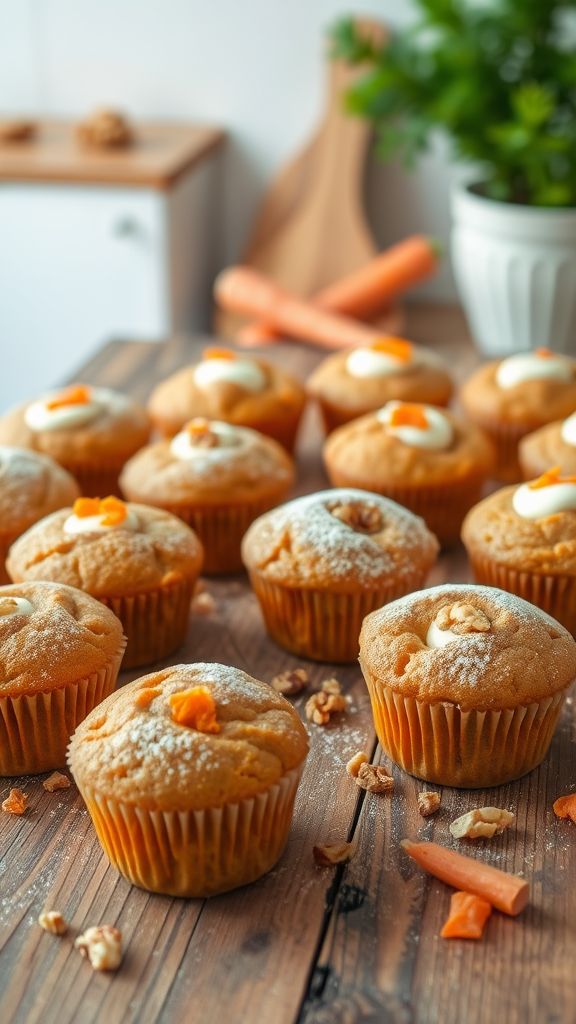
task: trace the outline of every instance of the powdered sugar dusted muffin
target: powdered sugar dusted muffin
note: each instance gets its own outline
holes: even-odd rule
[[[488,433],[495,443],[497,455],[497,478],[511,483],[520,480],[522,475],[518,459],[518,446],[521,438],[545,424],[567,416],[576,410],[576,360],[553,352],[545,347],[532,352],[519,353],[502,360],[488,362],[475,371],[462,387],[460,394],[461,402],[468,418]]]
[[[393,499],[421,516],[443,544],[451,544],[458,540],[464,514],[480,498],[483,486],[495,463],[493,446],[480,429],[464,422],[446,410],[424,404],[390,401],[375,413],[371,413],[339,428],[330,435],[324,446],[324,459],[331,482],[336,486],[368,487]]]
[[[164,508],[187,522],[199,536],[205,551],[204,573],[236,572],[242,568],[240,549],[241,540],[251,522],[259,515],[281,502],[286,496],[294,480],[294,464],[284,448],[272,439],[252,430],[217,421],[195,418],[170,441],[164,441],[143,449],[127,463],[121,476],[121,488],[128,499]]]
[[[153,423],[164,436],[171,437],[183,429],[188,421],[195,417],[204,417],[254,429],[277,440],[289,451],[293,450],[300,420],[305,404],[305,392],[301,384],[281,369],[266,361],[249,357],[226,348],[212,346],[205,349],[200,362],[183,368],[156,386],[151,395],[148,407]]]
[[[500,784],[523,775],[539,764],[546,754],[569,686],[576,675],[576,642],[559,623],[524,600],[497,589],[482,586],[449,584],[409,595],[366,617],[360,637],[360,661],[371,699],[377,734],[385,751],[409,773],[438,784],[476,788]]]
[[[5,560],[8,549],[14,540],[34,523],[52,511],[72,504],[79,495],[79,488],[74,478],[50,458],[28,450],[0,445],[0,583],[9,582],[5,567]]]
[[[503,488],[483,500],[468,513],[462,528],[462,538],[470,559],[476,581],[499,586],[532,602],[556,618],[576,636],[576,477],[563,475],[558,467],[553,467],[537,479],[521,485]]]
[[[272,867],[282,853],[290,828],[294,799],[308,747],[306,732],[293,706],[270,687],[239,670],[220,664],[180,665],[143,677],[113,694],[77,730],[70,745],[69,761],[76,783],[87,804],[102,845],[110,860],[130,881],[152,891],[181,896],[209,896],[255,880]]]
[[[324,360],[312,374],[307,383],[308,395],[318,401],[324,420],[327,432],[352,420],[378,409],[391,399],[406,402],[422,402],[443,406],[449,402],[453,389],[452,381],[442,360],[436,353],[401,338],[384,337],[368,347],[359,347],[351,351],[335,353]]]
[[[375,608],[422,585],[436,558],[438,543],[423,521],[392,501],[366,491],[343,488],[311,494],[288,503],[262,516],[252,524],[243,541],[242,553],[270,635],[285,649],[319,660],[352,661],[358,655],[358,638],[363,617]]]
[[[70,587],[48,582],[29,582],[0,588],[0,776],[40,772],[64,766],[68,739],[78,723],[113,690],[125,646],[121,623],[112,612],[90,596]]]
[[[105,499],[79,498],[73,507],[56,512],[37,523],[17,540],[10,551],[6,566],[14,582],[37,579],[51,580],[78,587],[109,606],[122,621],[129,642],[123,667],[132,667],[153,662],[168,656],[183,642],[186,634],[191,596],[202,565],[202,546],[193,531],[176,517],[162,510],[136,504],[127,504],[114,497]]]
[[[58,391],[51,392],[35,401],[19,406],[0,417],[0,443],[34,450],[50,456],[76,478],[83,494],[101,496],[118,491],[118,475],[125,461],[148,441],[150,427],[146,411],[129,397],[110,389],[77,384]]]

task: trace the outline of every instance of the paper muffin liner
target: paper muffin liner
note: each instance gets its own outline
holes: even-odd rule
[[[359,636],[363,620],[372,611],[423,586],[428,570],[418,570],[397,580],[352,594],[338,593],[328,590],[287,587],[264,579],[256,572],[250,572],[251,584],[259,602],[268,633],[283,648],[293,653],[315,660],[334,662],[349,662],[357,660],[359,648]]]
[[[238,505],[171,505],[163,502],[162,508],[178,517],[191,527],[199,537],[204,549],[204,560],[202,571],[204,575],[216,575],[244,571],[241,555],[241,541],[248,528],[254,520],[283,500],[289,488],[282,487],[274,497],[268,494],[267,498]]]
[[[459,541],[461,525],[466,514],[481,498],[485,476],[471,475],[469,479],[455,482],[448,480],[442,484],[431,486],[386,484],[381,486],[375,482],[370,483],[369,489],[390,499],[407,508],[424,519],[429,529],[435,534],[442,545],[446,547]],[[360,487],[368,489],[366,482],[344,473],[328,468],[328,472],[332,485],[338,487]]]
[[[465,711],[450,703],[428,703],[402,694],[387,686],[362,665],[371,701],[376,733],[384,751],[408,773],[426,781],[441,785],[468,788],[484,788],[499,785],[518,778],[535,768],[546,756],[566,695],[568,688],[540,701],[507,709]]]
[[[98,599],[115,613],[122,623],[124,632],[128,639],[127,647],[123,662],[123,670],[149,664],[166,658],[185,642],[187,631],[191,599],[198,574],[139,594],[107,597],[99,594]]]
[[[76,781],[87,806],[100,842],[111,863],[132,883],[149,891],[182,897],[207,897],[250,883],[270,870],[282,854],[290,828],[295,797],[304,764],[288,772],[266,791],[254,797],[200,811],[152,811],[98,794],[97,788]]]
[[[476,582],[499,588],[514,594],[532,603],[556,619],[576,637],[576,577],[566,574],[547,574],[515,569],[498,563],[486,557],[468,552],[474,576]]]
[[[126,643],[125,639],[112,659],[98,671],[53,690],[10,697],[0,697],[0,776],[32,774],[60,768],[66,765],[66,751],[71,736],[80,722],[106,697],[114,690]]]
[[[6,568],[6,560],[10,546],[14,539],[15,539],[12,534],[9,535],[0,533],[0,585],[9,584],[11,580]]]

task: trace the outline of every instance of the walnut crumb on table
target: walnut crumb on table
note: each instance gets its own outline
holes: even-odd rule
[[[82,956],[88,958],[93,969],[99,971],[113,971],[119,967],[122,959],[122,944],[120,931],[114,927],[106,925],[89,928],[75,940],[74,947],[78,948]]]
[[[216,610],[216,603],[213,597],[208,591],[202,590],[194,596],[191,605],[191,610],[193,614],[202,615],[208,615],[213,614]]]
[[[43,911],[38,918],[38,923],[42,929],[56,935],[61,935],[65,934],[68,928],[68,924],[61,913],[57,911]]]
[[[307,688],[309,682],[309,678],[307,670],[303,668],[298,668],[293,670],[288,670],[277,675],[271,680],[271,686],[277,692],[285,696],[295,696]]]
[[[357,776],[355,778],[356,785],[371,793],[378,794],[391,793],[394,788],[394,779],[389,775],[384,767],[365,763],[360,766]]]
[[[341,691],[341,685],[337,679],[330,677],[321,684],[321,689],[313,694],[306,703],[305,710],[306,718],[317,725],[323,726],[329,723],[332,715],[346,712],[348,705],[348,699]]]
[[[46,791],[51,793],[55,791],[70,788],[71,784],[70,779],[65,775],[55,770],[48,778],[43,781],[42,785]]]
[[[440,794],[434,791],[422,791],[417,795],[418,809],[422,816],[426,817],[436,813],[440,807]]]
[[[29,797],[23,791],[17,788],[14,788],[10,790],[9,796],[1,803],[2,811],[16,815],[23,815],[27,808]]]
[[[494,807],[483,807],[466,813],[453,821],[449,826],[452,836],[457,839],[466,838],[472,839],[479,838],[491,838],[496,834],[502,833],[514,820],[515,816],[511,811]]]
[[[357,778],[360,769],[362,765],[368,762],[368,756],[363,751],[359,751],[346,763],[346,773],[353,778]]]
[[[315,862],[320,866],[331,866],[350,861],[354,855],[355,851],[355,844],[351,842],[341,842],[332,844],[316,845],[313,848],[313,854]]]

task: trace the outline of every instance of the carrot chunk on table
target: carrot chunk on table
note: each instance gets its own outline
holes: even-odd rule
[[[484,927],[492,911],[492,906],[487,900],[472,893],[461,891],[452,894],[449,915],[440,933],[441,937],[448,938],[463,938],[478,939],[482,937]]]

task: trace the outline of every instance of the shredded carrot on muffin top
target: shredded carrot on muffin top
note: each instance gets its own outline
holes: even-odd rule
[[[91,392],[88,387],[81,385],[74,385],[67,388],[52,399],[46,402],[46,408],[52,410],[71,405],[76,405],[87,404],[91,399]]]
[[[552,358],[554,354],[549,348],[545,347],[540,347],[535,350],[536,355],[541,358]]]
[[[209,346],[204,349],[202,355],[203,360],[221,359],[230,360],[236,360],[236,354],[231,350],[215,346]]]
[[[128,511],[125,503],[114,496],[109,496],[103,499],[83,497],[76,499],[73,508],[73,514],[78,518],[84,518],[92,516],[102,516],[101,524],[104,526],[115,526],[119,525],[126,519]]]
[[[416,403],[402,403],[393,408],[391,413],[389,422],[391,426],[395,427],[402,426],[411,426],[423,430],[428,428],[429,424],[424,406]]]
[[[222,727],[216,720],[216,705],[211,692],[207,687],[199,686],[178,693],[172,694],[169,698],[169,702],[172,709],[172,718],[177,723],[204,733],[219,733]]]
[[[412,345],[409,341],[398,337],[391,336],[378,339],[369,346],[374,351],[379,352],[393,357],[403,362],[409,362],[412,357]]]
[[[561,466],[556,466],[546,471],[538,478],[528,484],[530,489],[538,489],[558,484],[569,483],[576,483],[576,476],[561,476]]]

